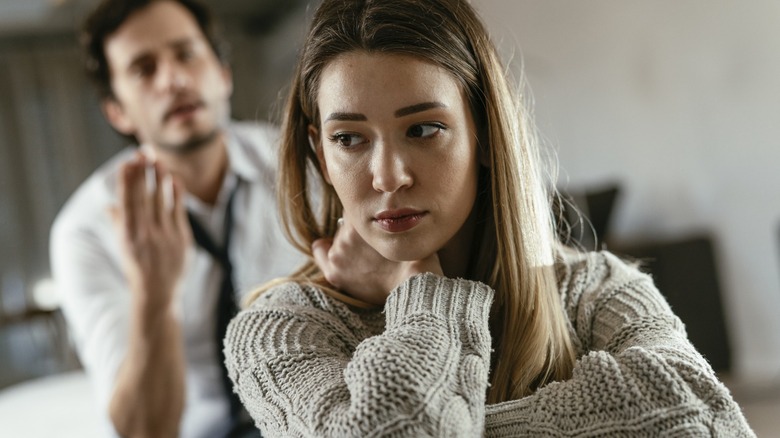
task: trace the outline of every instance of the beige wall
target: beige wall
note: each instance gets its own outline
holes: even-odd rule
[[[543,136],[558,150],[563,187],[588,187],[619,180],[624,188],[613,226],[620,239],[673,238],[704,230],[714,233],[736,370],[745,378],[775,377],[780,371],[780,220],[780,3],[772,1],[670,0],[637,1],[609,0],[549,0],[545,1],[474,0],[506,54],[514,53],[513,69],[518,72],[521,61],[536,102],[537,123]]]

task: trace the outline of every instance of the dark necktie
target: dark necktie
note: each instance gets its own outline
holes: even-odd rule
[[[231,427],[228,436],[238,436],[253,428],[251,421],[249,421],[238,396],[233,392],[232,387],[225,364],[223,342],[229,322],[238,312],[232,275],[232,266],[229,256],[230,241],[233,218],[233,203],[240,180],[236,184],[231,193],[226,208],[223,231],[224,243],[221,248],[217,246],[209,234],[189,211],[188,216],[195,242],[212,256],[222,266],[223,274],[216,309],[216,344],[218,352],[218,360],[222,373],[222,383],[230,404]]]

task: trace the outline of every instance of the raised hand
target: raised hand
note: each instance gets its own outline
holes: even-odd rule
[[[123,254],[123,269],[137,303],[147,311],[164,311],[170,308],[175,291],[182,276],[188,251],[191,247],[192,237],[183,202],[183,186],[160,162],[151,163],[140,152],[137,157],[123,165],[119,173],[118,195],[120,204],[112,208],[111,213],[120,235]]]
[[[315,261],[323,273],[327,281],[340,290],[359,300],[375,305],[383,305],[391,291],[402,282],[416,274],[427,272],[443,275],[438,257],[435,252],[424,260],[399,262],[388,260],[367,243],[349,223],[342,219],[342,224],[333,238],[324,238],[316,240],[312,245],[312,250]]]

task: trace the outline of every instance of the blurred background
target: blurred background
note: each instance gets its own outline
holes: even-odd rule
[[[687,327],[691,339],[730,386],[760,437],[778,433],[780,405],[780,212],[780,3],[772,0],[655,0],[651,2],[632,0],[474,0],[516,78],[525,80],[541,138],[556,153],[559,166],[558,186],[590,221],[574,224],[570,235],[586,247],[605,248],[642,261]],[[0,262],[0,411],[26,397],[33,401],[56,385],[83,395],[82,410],[89,413],[88,393],[58,308],[56,287],[49,282],[48,233],[55,214],[73,190],[96,167],[126,144],[102,119],[95,94],[82,73],[76,28],[95,0],[0,0]],[[279,108],[311,10],[308,0],[209,0],[230,43],[235,85],[233,113],[236,118],[278,120]],[[574,217],[564,203],[561,216]]]

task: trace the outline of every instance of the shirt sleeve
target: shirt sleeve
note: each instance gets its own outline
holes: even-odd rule
[[[370,337],[362,333],[358,316],[343,305],[311,287],[290,283],[268,292],[233,320],[228,330],[225,347],[228,369],[236,391],[262,431],[272,436],[478,436],[484,431],[485,402],[490,356],[490,337],[487,323],[493,291],[482,283],[444,278],[429,274],[412,277],[392,292],[385,306],[386,324],[384,332]]]
[[[754,436],[739,408],[706,361],[688,341],[683,324],[674,314],[650,278],[608,254],[590,256],[600,260],[597,265],[604,267],[604,277],[599,279],[598,269],[584,268],[568,277],[568,306],[577,341],[584,352],[577,362],[569,380],[549,384],[528,397],[491,406],[488,410],[486,436],[575,436],[685,436],[750,437]]]
[[[75,225],[73,216],[58,218],[52,229],[50,243],[50,254],[53,276],[60,294],[62,307],[81,360],[91,381],[103,425],[109,435],[117,436],[107,410],[113,392],[116,374],[125,356],[128,339],[130,302],[126,284],[117,261],[110,257],[105,241],[94,230]]]

